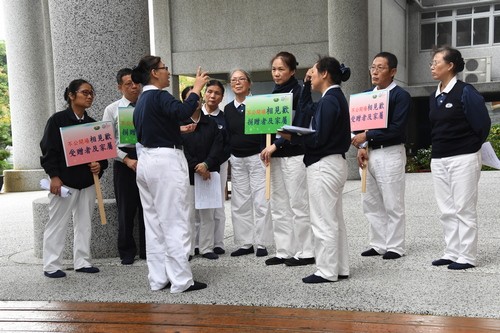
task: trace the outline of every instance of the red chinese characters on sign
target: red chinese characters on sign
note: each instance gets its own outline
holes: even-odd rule
[[[67,166],[72,166],[117,157],[113,127],[111,122],[95,122],[78,125],[65,127],[60,128],[61,135]]]
[[[349,104],[351,131],[374,129],[379,128],[387,128],[388,101],[389,97],[389,91],[384,89],[384,90],[373,91],[357,94],[350,95],[350,106]]]

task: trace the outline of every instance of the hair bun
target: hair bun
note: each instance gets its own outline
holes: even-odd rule
[[[349,67],[346,67],[343,63],[340,65],[341,77],[341,81],[344,82],[348,80],[350,78],[351,72]]]

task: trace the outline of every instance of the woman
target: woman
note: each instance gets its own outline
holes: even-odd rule
[[[307,168],[307,178],[310,214],[315,246],[315,256],[317,271],[313,274],[302,279],[303,283],[326,283],[348,278],[349,271],[347,238],[342,209],[342,193],[347,177],[347,165],[344,154],[349,150],[350,140],[350,128],[348,104],[339,84],[350,77],[350,69],[339,63],[335,58],[329,57],[319,58],[317,63],[306,73],[304,84],[299,103],[299,108],[306,116],[302,125],[316,131],[311,135],[303,135],[279,133],[292,143],[302,143],[305,149],[304,162]],[[311,89],[323,95],[316,105],[312,103]]]
[[[314,251],[312,230],[309,215],[308,194],[306,176],[306,168],[303,162],[304,148],[300,145],[293,145],[282,137],[273,137],[273,144],[261,151],[261,157],[267,165],[271,162],[271,211],[273,224],[274,238],[276,246],[276,255],[265,261],[266,265],[275,265],[284,264],[288,266],[297,266],[314,264]],[[294,55],[288,52],[280,52],[271,60],[272,74],[275,85],[272,93],[293,93],[293,116],[292,125],[301,126],[302,119],[296,111],[301,88],[295,76],[296,68],[298,64]]]
[[[431,159],[431,164],[436,200],[441,213],[440,219],[443,229],[445,241],[445,248],[443,256],[431,263],[435,266],[447,265],[449,269],[460,270],[476,267],[477,263],[477,211],[478,185],[482,163],[480,150],[489,133],[491,122],[483,97],[472,86],[457,79],[457,74],[464,70],[464,61],[459,50],[447,47],[436,49],[430,64],[432,78],[439,81],[436,92],[430,96],[430,113],[432,146]]]
[[[146,246],[149,284],[152,290],[159,290],[171,286],[170,293],[176,293],[207,288],[206,284],[194,281],[188,259],[190,248],[190,230],[188,218],[188,197],[189,181],[187,161],[182,150],[179,122],[192,116],[198,105],[200,92],[207,79],[207,73],[198,69],[192,92],[183,103],[177,100],[167,91],[162,90],[170,85],[168,68],[159,57],[149,55],[142,58],[132,73],[132,81],[143,84],[143,92],[136,105],[133,117],[138,141],[142,146],[137,168],[137,182],[143,207],[146,235]]]
[[[50,176],[49,211],[49,219],[45,227],[43,246],[43,268],[45,276],[51,278],[60,278],[65,277],[66,273],[62,271],[62,259],[68,223],[73,217],[74,237],[73,251],[74,255],[74,268],[76,272],[91,273],[96,273],[100,270],[90,264],[91,219],[95,204],[96,195],[93,174],[101,176],[108,165],[107,160],[85,164],[67,167],[60,131],[61,127],[71,126],[86,123],[96,122],[93,118],[89,117],[86,111],[92,105],[95,94],[92,85],[83,79],[72,80],[64,93],[64,98],[68,105],[67,109],[56,113],[48,119],[40,146],[42,151],[41,164],[45,171]],[[62,185],[70,190],[71,195],[65,198],[61,197],[61,189]]]
[[[225,91],[224,86],[219,80],[211,80],[207,83],[204,98],[205,102],[202,108],[203,113],[216,122],[221,133],[223,142],[223,150],[219,159],[221,163],[220,166],[220,171],[222,202],[225,202],[225,190],[228,173],[228,160],[230,156],[230,150],[224,114],[219,108],[219,105],[222,101]],[[216,208],[214,211],[214,221],[215,225],[213,238],[214,240],[214,245],[213,252],[218,255],[225,254],[224,239],[225,221],[226,221],[224,204],[221,208]]]
[[[219,259],[218,254],[214,253],[214,241],[215,221],[214,208],[200,209],[195,209],[195,197],[194,193],[195,179],[195,173],[199,175],[204,180],[211,180],[211,173],[220,171],[220,156],[222,155],[223,147],[222,135],[216,122],[203,113],[202,114],[200,105],[188,120],[181,121],[181,125],[196,124],[193,131],[182,135],[185,155],[188,163],[190,184],[190,217],[192,236],[192,249],[190,253],[194,254],[195,245],[199,247],[202,257],[209,259]],[[192,91],[193,87],[189,86],[184,89],[181,94],[181,98],[185,100],[189,93]]]
[[[265,197],[265,167],[260,159],[260,153],[264,145],[263,135],[248,135],[244,134],[245,116],[245,99],[250,93],[251,81],[250,76],[245,70],[237,69],[232,72],[229,77],[232,90],[236,98],[225,106],[224,110],[231,155],[230,159],[231,171],[231,209],[235,243],[241,247],[230,254],[233,256],[239,256],[254,253],[254,243],[257,247],[256,255],[260,257],[269,255],[265,246],[272,243],[272,229],[269,203]]]

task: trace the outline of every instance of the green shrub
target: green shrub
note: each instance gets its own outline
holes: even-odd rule
[[[495,124],[491,127],[489,135],[486,141],[490,142],[498,158],[499,155],[500,157],[500,124]],[[483,165],[482,170],[486,171],[493,170],[497,170],[490,167],[484,166]]]

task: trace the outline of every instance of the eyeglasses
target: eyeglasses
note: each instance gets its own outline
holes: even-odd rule
[[[390,67],[376,66],[371,66],[367,69],[369,69],[369,71],[373,73],[374,72],[381,72],[389,68]]]
[[[95,92],[92,90],[79,90],[75,92],[83,94],[86,98],[87,97],[90,95],[92,97],[96,96],[95,95]]]
[[[433,61],[429,63],[429,67],[435,67],[443,62]]]
[[[163,69],[168,70],[168,66],[162,66],[164,67],[160,67],[156,68],[156,70],[160,70]]]
[[[248,79],[244,77],[240,77],[238,78],[233,78],[229,81],[232,83],[236,83],[242,81],[242,82],[247,81],[248,81]]]

